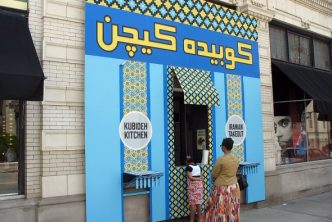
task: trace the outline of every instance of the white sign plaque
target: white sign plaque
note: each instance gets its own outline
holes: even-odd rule
[[[234,145],[237,146],[242,144],[246,136],[246,125],[244,121],[240,116],[236,115],[232,115],[227,121],[225,128],[225,130],[226,136],[232,138],[234,142]]]
[[[119,132],[121,140],[125,146],[129,148],[129,149],[138,150],[146,147],[150,141],[152,136],[152,126],[150,121],[146,115],[140,112],[136,111],[132,111],[124,116],[121,121],[119,127]]]

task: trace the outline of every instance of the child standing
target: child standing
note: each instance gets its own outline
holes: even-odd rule
[[[186,160],[187,184],[187,190],[188,198],[190,206],[190,222],[194,222],[195,213],[197,212],[199,222],[201,219],[201,205],[203,202],[203,179],[201,175],[201,168],[193,162],[191,157],[187,156]]]

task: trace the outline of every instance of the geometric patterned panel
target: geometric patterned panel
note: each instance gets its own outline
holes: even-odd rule
[[[145,15],[164,19],[180,23],[198,27],[210,30],[235,36],[255,41],[258,39],[257,26],[257,20],[253,17],[237,11],[208,2],[204,0],[146,0],[86,0],[86,2],[112,8],[114,8]]]
[[[184,166],[179,167],[175,165],[174,140],[174,131],[173,108],[173,84],[174,76],[173,67],[167,65],[167,113],[168,135],[168,169],[169,181],[168,185],[169,193],[169,218],[174,219],[189,216],[189,206],[187,198],[187,179]],[[212,189],[211,176],[212,165],[204,165],[202,168],[202,173],[204,177],[204,189],[203,198],[205,202],[208,198]],[[212,149],[213,147],[212,109],[210,105],[208,107],[208,137],[209,145],[208,143],[209,155],[209,163],[212,163],[213,155]]]
[[[226,75],[227,81],[227,91],[228,111],[228,118],[233,115],[237,115],[243,118],[243,111],[242,84],[242,79],[240,75],[234,75],[228,74]],[[232,150],[233,154],[238,157],[240,161],[244,161],[244,143],[242,143],[242,144],[238,146],[234,146]]]
[[[218,105],[219,101],[218,94],[211,80],[211,72],[207,71],[186,68],[180,67],[172,67],[175,74],[178,79],[181,86],[184,92],[184,104],[205,105]]]
[[[143,113],[147,116],[147,74],[146,63],[131,61],[126,61],[122,67],[123,93],[122,102],[123,100],[123,116],[132,111],[138,111]],[[148,158],[148,147],[138,150],[133,150],[125,147],[124,152],[124,168],[125,172],[142,172],[147,171],[149,167]]]

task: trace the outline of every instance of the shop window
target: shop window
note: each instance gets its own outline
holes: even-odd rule
[[[309,66],[311,65],[310,50],[310,42],[309,38],[304,37],[296,34],[294,33],[288,33],[288,40],[289,54],[289,58],[290,62],[303,65]]]
[[[208,121],[208,107],[204,105],[194,105],[184,104],[183,97],[183,92],[178,91],[173,92],[173,100],[174,134],[174,139],[175,161],[175,165],[178,166],[185,165],[186,156],[190,155],[196,163],[200,163],[202,159],[202,153],[204,149],[207,149]]]
[[[23,106],[22,102],[11,100],[0,100],[0,120],[1,124],[0,135],[0,195],[17,194],[23,194],[23,164],[22,135],[22,130]]]
[[[294,84],[286,79],[282,74],[274,71],[273,74],[273,86],[278,86],[283,85],[285,90],[281,90],[277,87],[274,87],[274,115],[275,143],[277,163],[280,164],[288,164],[332,158],[331,121],[327,120],[321,120],[318,118],[319,114],[314,111],[314,101],[309,98],[305,93]]]
[[[271,26],[270,29],[270,33],[271,39],[270,37],[271,53],[271,57],[275,59],[284,60],[282,61],[287,61],[287,49],[286,51],[287,46],[286,33],[285,29],[277,27]]]
[[[314,47],[315,63],[315,67],[327,70],[330,70],[331,68],[331,60],[329,44],[326,42],[314,39],[316,40],[313,41]]]

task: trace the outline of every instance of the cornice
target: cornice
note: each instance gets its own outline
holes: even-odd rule
[[[274,18],[275,14],[273,11],[265,9],[264,6],[266,6],[257,1],[252,0],[251,3],[246,3],[240,6],[239,5],[239,10],[253,16],[259,20],[267,22],[271,21]]]
[[[301,4],[314,9],[320,12],[330,15],[332,14],[332,1],[330,0],[291,0],[299,4]]]

